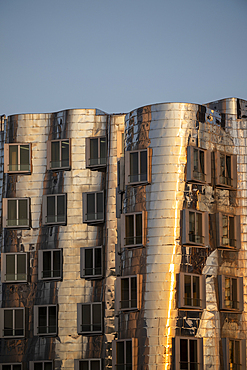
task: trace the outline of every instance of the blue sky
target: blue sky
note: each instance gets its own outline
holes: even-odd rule
[[[0,73],[1,77],[0,100],[0,114],[51,112],[71,108],[98,108],[110,113],[128,112],[137,107],[158,102],[177,101],[201,103],[232,96],[240,97],[247,100],[247,0],[152,0],[124,0],[0,0],[0,38],[1,54]]]

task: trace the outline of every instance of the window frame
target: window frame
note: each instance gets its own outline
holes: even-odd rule
[[[11,366],[11,370],[13,370],[13,366],[20,365],[20,370],[24,369],[23,368],[23,363],[21,362],[13,362],[9,363],[1,363],[0,366],[0,370],[3,370],[3,366],[8,365],[6,366]]]
[[[135,186],[142,185],[147,185],[151,183],[151,170],[152,154],[152,150],[149,146],[148,148],[139,149],[137,150],[125,151],[125,185]],[[138,153],[138,172],[140,172],[141,162],[140,163],[141,159],[140,153],[142,152],[146,152],[147,154],[147,176],[146,180],[132,181],[130,181],[130,175],[131,177],[130,170],[130,155],[134,153]],[[137,174],[138,178],[139,178],[141,174],[139,173]]]
[[[46,249],[38,250],[38,280],[62,280],[63,276],[62,272],[63,270],[63,251],[60,247],[59,249],[55,248],[57,249]],[[54,268],[53,262],[54,258],[53,256],[54,252],[60,252],[60,276],[56,277],[56,276],[47,277],[43,277],[43,266],[44,252],[51,252],[51,275],[54,274]]]
[[[231,249],[237,250],[241,249],[241,224],[240,215],[235,215],[221,212],[217,212],[219,213],[216,213],[216,220],[217,240],[217,246],[218,248]],[[232,217],[234,218],[234,239],[236,242],[236,246],[232,246],[227,244],[223,244],[223,216],[227,216],[228,218],[228,236],[226,239],[232,240],[229,238],[230,234],[230,225],[229,218]]]
[[[99,279],[103,277],[103,246],[96,246],[92,247],[81,247],[80,250],[80,277],[86,279]],[[95,251],[96,249],[100,249],[101,251],[101,273],[99,274],[93,273],[95,274],[90,274],[86,275],[85,272],[86,268],[85,267],[85,259],[86,261],[85,252],[87,250],[93,250],[93,270],[94,272],[96,268],[95,265]]]
[[[222,343],[223,361],[224,370],[230,370],[229,355],[229,341],[240,342],[240,356],[241,364],[232,364],[235,365],[239,365],[241,366],[236,368],[238,369],[242,369],[242,370],[246,369],[246,339],[230,338],[221,338]]]
[[[9,339],[16,338],[24,338],[26,333],[26,326],[25,328],[26,322],[26,311],[24,307],[8,307],[4,308],[1,308],[0,311],[0,335],[1,338]],[[4,335],[4,324],[5,326],[4,313],[6,311],[13,311],[12,324],[13,322],[13,333],[16,329],[17,330],[15,326],[16,322],[15,321],[15,317],[14,313],[15,311],[19,311],[21,310],[22,311],[23,319],[22,325],[22,329],[18,329],[23,331],[23,334],[17,335]]]
[[[238,312],[242,312],[244,307],[243,306],[243,277],[239,277],[226,275],[218,275],[218,279],[219,299],[219,310],[221,311]],[[225,282],[226,278],[227,278],[231,279],[230,292],[230,298],[233,297],[233,290],[234,288],[232,282],[233,279],[237,280],[237,299],[236,303],[238,304],[238,307],[234,308],[235,307],[227,307],[225,303],[226,299],[225,290]],[[236,302],[232,298],[229,302]]]
[[[102,370],[103,369],[102,364],[102,358],[88,358],[84,359],[75,359],[74,362],[74,370],[80,370],[80,362],[83,361],[87,361],[89,365],[88,368],[88,370],[91,370],[91,363],[94,362],[98,362],[100,366],[99,365],[99,370]]]
[[[134,212],[121,214],[121,247],[124,248],[134,248],[145,247],[146,243],[146,222],[147,218],[146,211],[142,211],[140,212]],[[142,242],[137,244],[130,244],[126,245],[125,242],[126,238],[130,238],[133,236],[126,237],[126,217],[134,215],[134,236],[133,235],[134,241],[135,241],[137,237],[141,237],[136,235],[136,218],[135,216],[141,214],[142,216],[142,233],[141,238],[142,236]]]
[[[2,199],[3,203],[3,226],[4,228],[13,229],[29,229],[30,227],[31,222],[30,211],[30,204],[31,206],[30,198],[28,197],[17,197],[15,198],[4,198]],[[13,200],[17,202],[16,211],[17,217],[16,222],[17,220],[17,225],[7,225],[8,219],[8,201],[12,200],[11,201]],[[18,215],[19,207],[19,201],[21,200],[26,200],[27,202],[27,217],[28,215],[27,223],[23,225],[18,225],[19,221]]]
[[[70,170],[71,168],[71,140],[70,138],[66,138],[62,139],[59,138],[59,139],[48,140],[47,143],[47,169],[53,171],[66,170]],[[54,166],[54,167],[50,164],[52,163],[51,159],[51,157],[52,149],[51,151],[52,143],[55,142],[59,142],[59,163],[63,164],[62,163],[62,142],[65,142],[63,141],[68,141],[69,149],[69,161],[68,166]]]
[[[194,146],[188,146],[187,149],[187,182],[200,183],[206,183],[211,184],[211,151]],[[198,172],[198,174],[202,174],[204,177],[204,179],[198,179],[195,174],[194,165],[194,151],[197,150],[204,153],[204,168],[205,174],[201,171]],[[199,169],[201,169],[201,164],[199,158],[198,161]]]
[[[29,271],[29,266],[28,261],[29,263],[29,253],[27,252],[12,252],[8,253],[2,253],[1,258],[1,271],[2,271],[1,275],[1,279],[2,283],[25,283],[28,281]],[[18,255],[25,255],[26,257],[26,269],[25,267],[26,273],[26,278],[24,279],[9,279],[8,281],[6,277],[7,273],[6,274],[7,266],[7,261],[6,257],[9,255],[14,255],[15,257],[15,265],[14,267],[15,271],[14,276],[18,275],[18,271],[17,268],[18,266],[17,261]]]
[[[196,210],[188,208],[182,210],[182,245],[186,245],[201,246],[206,247],[209,243],[209,225],[208,212],[203,212]],[[202,229],[202,234],[201,236],[197,235],[194,236],[200,237],[202,238],[201,242],[195,242],[190,240],[190,235],[189,226],[190,228],[189,221],[189,213],[201,214],[202,216],[202,223],[201,227]]]
[[[15,174],[31,174],[32,172],[32,152],[32,147],[31,143],[7,143],[5,144],[4,145],[4,173]],[[27,170],[12,170],[14,171],[9,170],[9,147],[12,146],[18,146],[18,161],[17,165],[18,167],[21,166],[20,157],[20,147],[23,145],[29,146],[29,169]]]
[[[104,205],[105,200],[104,191],[101,190],[99,191],[88,192],[82,193],[83,203],[83,223],[91,224],[93,225],[101,223],[104,223],[105,219],[105,203]],[[95,211],[97,211],[97,207],[98,203],[97,202],[97,194],[99,194],[99,193],[103,194],[103,218],[96,219],[92,220],[88,220],[87,217],[87,213],[88,195],[90,194],[94,194],[95,196]],[[97,212],[95,212],[94,215],[97,215]]]
[[[132,366],[131,370],[137,370],[138,366],[138,338],[132,338],[134,337],[127,339],[123,339],[113,340],[112,343],[112,358],[113,370],[118,370],[118,366],[124,366],[124,369],[126,366],[126,342],[131,342],[132,346]],[[124,359],[125,363],[123,364],[117,364],[117,343],[121,343],[119,342],[125,342],[124,347]]]
[[[43,195],[43,199],[42,216],[43,225],[51,226],[54,225],[66,225],[67,223],[67,193],[61,193],[59,194],[49,194]],[[60,222],[61,221],[48,222],[46,221],[47,217],[47,199],[50,197],[55,197],[55,213],[54,217],[57,217],[57,200],[58,196],[64,196],[65,200],[64,201],[64,220]]]
[[[52,337],[57,336],[58,332],[58,305],[56,304],[49,304],[47,305],[35,305],[33,306],[34,318],[34,336],[50,336]],[[46,324],[45,329],[46,327],[46,333],[39,333],[39,308],[41,308],[42,307],[46,307]],[[49,307],[55,307],[56,309],[56,330],[52,332],[51,333],[47,332],[49,327]]]
[[[235,154],[230,154],[226,152],[218,151],[217,150],[214,154],[215,162],[215,185],[218,187],[229,189],[237,189],[237,155]],[[227,179],[231,183],[229,184],[222,183],[221,178],[220,180],[221,174],[221,162],[220,158],[221,154],[225,156],[225,168],[227,172],[226,156],[230,157],[231,161],[231,177],[225,175],[225,179]]]
[[[205,308],[206,308],[206,286],[205,275],[201,275],[197,274],[180,272],[178,275],[178,307],[179,309],[194,310],[199,310],[199,311]],[[191,276],[191,300],[197,299],[199,298],[194,298],[193,285],[193,277],[199,277],[199,296],[200,304],[199,306],[192,304],[190,305],[186,304],[185,299],[186,299],[185,294],[185,276],[188,276],[187,275]]]
[[[175,365],[174,369],[176,370],[180,370],[181,369],[180,364],[180,340],[187,340],[187,343],[189,340],[193,340],[197,342],[197,364],[199,365],[196,370],[203,370],[203,338],[198,338],[191,336],[192,337],[186,336],[177,336],[172,340],[173,356]],[[187,350],[188,359],[190,354],[189,348],[189,344],[187,347],[188,351]],[[186,364],[190,364],[190,360],[189,362]]]
[[[107,140],[107,135],[100,135],[102,136],[98,136],[88,137],[86,139],[86,168],[93,170],[102,169],[106,168],[107,164],[107,147],[108,149]],[[100,152],[100,139],[103,139],[101,138],[105,138],[106,142],[106,154],[105,163],[91,164],[90,163],[90,140],[93,139],[98,139],[98,156]],[[100,162],[101,158],[102,157],[98,157],[98,162]]]
[[[54,361],[52,360],[45,360],[41,361],[37,360],[39,361],[29,361],[29,370],[34,370],[34,365],[37,363],[42,363],[42,370],[44,370],[44,364],[47,363],[51,363],[52,367],[52,370],[54,369]]]
[[[80,335],[87,336],[102,335],[103,333],[103,316],[104,318],[103,311],[104,307],[103,302],[87,302],[89,303],[83,302],[85,303],[77,303],[77,333]],[[93,307],[94,305],[98,305],[100,306],[101,318],[101,329],[99,330],[87,330],[83,331],[82,328],[82,308],[83,304],[85,306],[90,306],[90,325],[91,329],[94,324],[93,321]]]
[[[123,276],[117,277],[116,284],[116,310],[119,311],[123,312],[128,311],[137,311],[141,309],[142,289],[142,275],[138,274],[134,275]],[[131,304],[132,299],[131,294],[131,279],[132,279],[135,278],[136,280],[136,295],[135,299],[136,301],[136,305],[132,307],[122,307],[122,280],[126,280],[127,279],[129,280],[128,287],[128,301],[130,306]]]

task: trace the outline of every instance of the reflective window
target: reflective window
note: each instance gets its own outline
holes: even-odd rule
[[[15,228],[25,228],[29,227],[29,198],[5,198],[4,197],[3,202],[4,222],[3,220],[4,227]]]
[[[133,361],[132,358],[132,340],[123,340],[121,341],[116,341],[116,365],[115,365],[117,370],[132,370]]]
[[[51,148],[51,153],[50,164],[49,168],[52,169],[64,169],[69,168],[70,164],[70,140],[68,139],[60,139],[58,140],[54,140],[50,142]]]
[[[99,247],[85,248],[81,248],[81,277],[87,277],[85,278],[96,277],[101,277],[102,275],[102,248],[100,245]]]
[[[26,143],[20,144],[4,144],[5,158],[5,172],[14,173],[30,173],[31,169],[31,148],[30,150],[31,145],[29,144],[24,144]]]
[[[2,308],[1,311],[2,318],[3,332],[3,337],[23,337],[24,335],[24,308]]]
[[[39,279],[60,279],[62,276],[62,250],[58,249],[54,249],[52,250],[40,250],[38,251],[39,255],[38,254],[39,260],[38,259],[39,272]]]
[[[129,168],[129,175],[128,182],[129,184],[133,183],[144,182],[148,182],[148,153],[147,149],[143,149],[145,150],[141,150],[130,152],[126,152],[129,156],[129,163],[130,161]]]
[[[66,194],[54,194],[52,195],[45,195],[43,199],[43,213],[44,211],[43,219],[43,223],[46,224],[65,224],[66,222]]]
[[[53,362],[51,361],[31,361],[30,364],[30,370],[52,370],[53,368]]]
[[[83,222],[92,223],[103,222],[104,220],[104,195],[102,191],[100,192],[83,193]]]
[[[143,227],[142,223],[143,223],[142,217],[142,213],[136,213],[132,214],[124,214],[123,217],[125,217],[125,225],[124,230],[123,230],[125,234],[124,243],[125,246],[135,246],[142,245],[143,243]]]
[[[127,277],[122,277],[120,278],[121,284],[121,291],[120,308],[121,310],[130,309],[137,309],[138,307],[138,281],[137,276],[131,276]]]
[[[78,333],[81,334],[86,334],[88,335],[96,333],[101,333],[102,331],[102,303],[100,302],[95,302],[97,303],[78,304]]]
[[[57,306],[55,305],[49,305],[45,306],[34,306],[34,317],[35,327],[34,329],[35,335],[55,335],[57,332]]]
[[[2,277],[2,281],[5,282],[23,282],[27,281],[27,254],[25,253],[2,253],[3,266],[2,272],[3,276]]]
[[[76,360],[75,363],[75,370],[101,370],[101,359],[85,359],[81,360]]]
[[[86,143],[87,149],[87,156],[86,160],[87,164],[87,167],[91,168],[96,167],[105,167],[106,165],[107,151],[106,137],[96,137],[92,138],[88,138]]]

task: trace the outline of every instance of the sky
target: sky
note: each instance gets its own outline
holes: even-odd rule
[[[0,74],[0,114],[33,113],[45,113],[74,108],[98,108],[108,113],[124,113],[145,105],[163,102],[189,102],[201,104],[227,97],[238,97],[247,100],[247,0],[79,0],[0,0],[0,45],[1,49]]]

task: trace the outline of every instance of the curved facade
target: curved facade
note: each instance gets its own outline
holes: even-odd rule
[[[165,103],[146,106],[122,115],[110,115],[94,109],[69,110],[51,114],[31,114],[10,116],[6,121],[4,132],[4,156],[1,276],[2,292],[1,326],[2,332],[0,360],[2,364],[11,364],[12,368],[3,367],[2,370],[14,370],[13,364],[21,364],[15,370],[86,369],[146,370],[176,369],[231,369],[234,365],[244,370],[246,361],[245,305],[246,265],[245,216],[247,101],[232,98],[201,105],[182,103]],[[23,323],[18,328],[17,319]],[[29,153],[29,162],[25,150]]]

